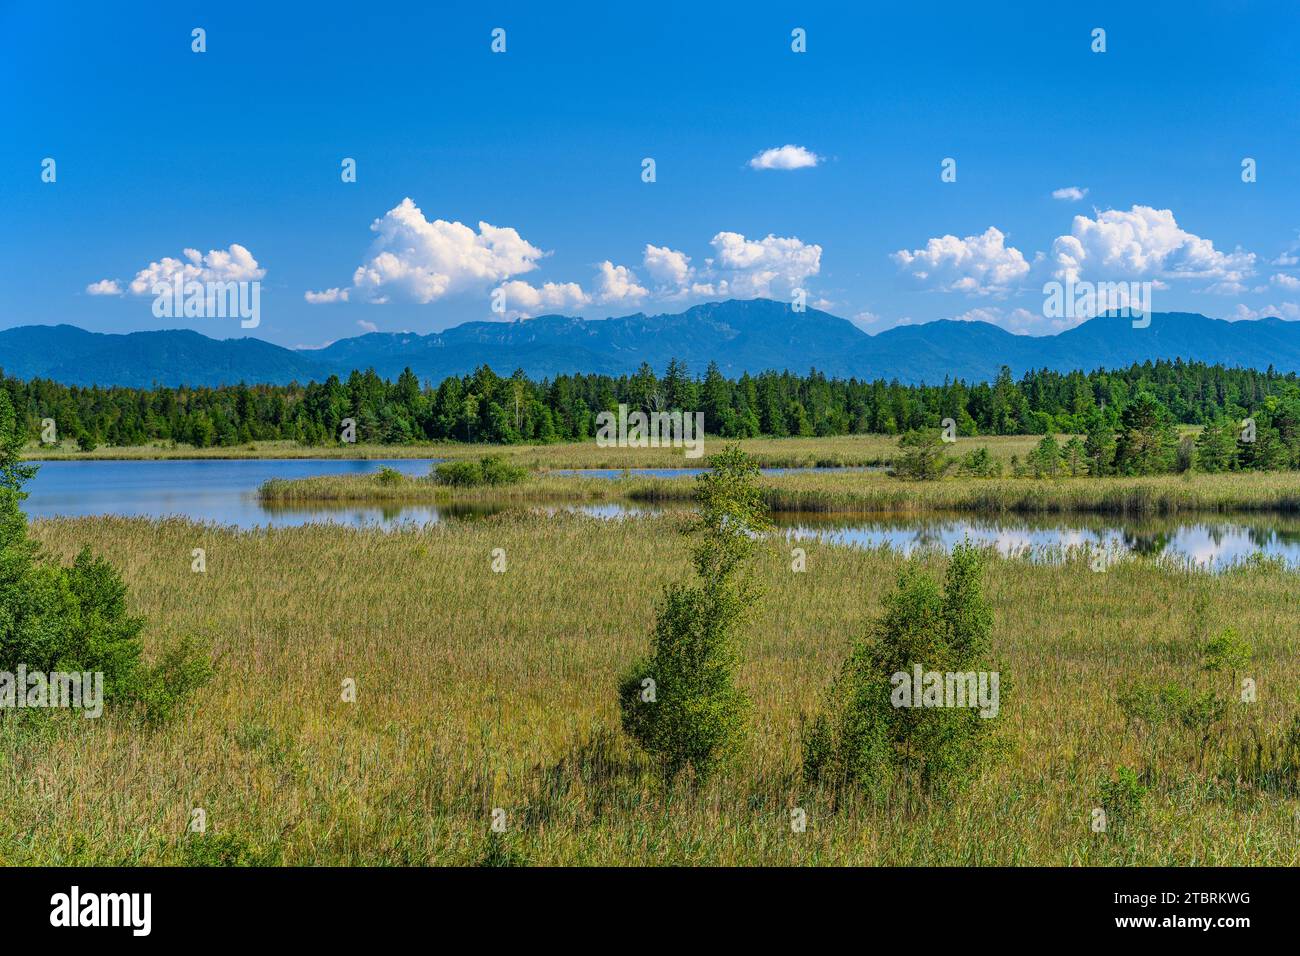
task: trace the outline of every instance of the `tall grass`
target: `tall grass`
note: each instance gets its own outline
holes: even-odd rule
[[[966,478],[914,483],[868,472],[775,474],[760,479],[765,501],[772,510],[820,513],[905,514],[961,512],[992,514],[1030,514],[1085,513],[1127,516],[1172,516],[1187,513],[1249,511],[1300,512],[1300,473],[1273,473],[1061,479],[988,479]],[[292,480],[272,480],[262,486],[261,496],[266,502],[361,501],[445,502],[453,500],[548,501],[604,501],[625,500],[655,503],[690,501],[694,483],[684,479],[631,476],[616,479],[544,475],[504,489],[452,490],[420,479],[385,486],[373,476],[329,476]]]
[[[1265,511],[1300,512],[1300,473],[1283,473],[1058,479],[956,479],[928,482],[907,482],[879,475],[805,474],[765,478],[764,487],[769,506],[778,510],[841,512],[969,512],[991,514],[1088,513],[1137,516],[1167,516],[1193,512]]]
[[[263,483],[258,490],[259,498],[268,505],[319,502],[387,502],[411,504],[491,503],[516,504],[568,501],[613,501],[629,499],[631,494],[654,484],[653,480],[635,478],[620,480],[574,476],[538,476],[513,485],[456,486],[421,477],[385,482],[377,475],[328,475],[299,479],[271,479]],[[672,480],[681,485],[685,493],[680,500],[689,501],[693,482]]]
[[[1171,679],[1182,673],[1199,634],[1231,622],[1256,648],[1251,672],[1261,691],[1251,717],[1262,727],[1281,726],[1296,710],[1300,676],[1300,578],[1267,566],[1213,577],[1136,560],[1096,575],[1083,560],[1057,566],[994,560],[985,580],[995,619],[992,655],[1015,685],[1014,703],[1001,714],[1012,749],[958,799],[927,804],[870,804],[809,791],[798,778],[801,717],[814,711],[851,641],[878,609],[901,564],[898,554],[806,542],[807,572],[793,573],[784,543],[762,553],[759,572],[768,593],[748,632],[741,683],[755,702],[750,745],[743,757],[699,792],[662,793],[618,730],[614,682],[627,663],[644,652],[661,587],[688,574],[688,555],[672,517],[603,522],[576,515],[516,513],[389,532],[321,526],[244,532],[175,520],[65,519],[35,523],[34,536],[66,559],[85,543],[114,557],[130,586],[134,610],[150,618],[149,643],[186,631],[207,637],[218,655],[217,676],[176,724],[147,735],[115,718],[0,721],[0,862],[49,864],[235,862],[302,864],[464,864],[505,857],[533,864],[1297,864],[1294,796],[1263,791],[1161,755],[1148,816],[1122,838],[1090,832],[1099,779],[1145,759],[1114,701],[1123,679]],[[508,833],[492,843],[488,832],[492,807],[507,809]],[[206,809],[208,831],[202,838],[185,833],[193,806]],[[356,704],[340,701],[340,684],[348,676],[358,684]],[[791,833],[789,810],[807,810],[807,831]],[[194,547],[206,548],[207,573],[190,571]],[[507,570],[492,572],[495,548],[505,549]]]

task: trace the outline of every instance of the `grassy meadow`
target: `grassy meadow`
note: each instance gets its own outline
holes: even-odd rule
[[[789,552],[777,540],[761,556],[757,571],[768,592],[748,624],[741,683],[754,701],[746,754],[699,791],[664,791],[619,729],[614,690],[618,674],[645,650],[663,585],[689,575],[688,548],[672,515],[614,521],[522,511],[391,532],[322,526],[240,532],[176,520],[62,519],[34,523],[33,535],[65,560],[86,544],[112,558],[130,587],[131,609],[148,617],[147,650],[186,632],[210,643],[217,673],[180,719],[154,732],[109,714],[97,722],[66,714],[10,717],[0,727],[10,741],[0,773],[0,862],[7,864],[852,864],[1300,864],[1300,817],[1293,787],[1265,786],[1242,770],[1232,742],[1251,725],[1267,736],[1300,710],[1300,577],[1265,564],[1216,576],[1134,560],[1094,574],[1084,559],[1053,565],[994,559],[984,577],[994,616],[993,655],[1005,681],[1000,725],[1007,752],[956,799],[876,802],[808,790],[799,776],[801,719],[814,712],[850,645],[877,612],[903,561],[895,552],[854,550],[805,540],[807,572],[791,573]],[[1254,645],[1258,702],[1232,705],[1233,733],[1216,737],[1197,760],[1128,732],[1115,695],[1127,678],[1185,679],[1196,670],[1197,641],[1229,624]],[[1089,823],[1101,782],[1122,766],[1146,771],[1150,789],[1141,819],[1121,832],[1093,833]],[[206,835],[186,834],[193,807],[206,810]],[[507,833],[489,836],[494,807],[507,810]],[[207,572],[191,572],[191,548],[206,549]],[[807,811],[807,832],[791,832],[793,807]],[[343,679],[356,680],[356,703],[340,700]],[[504,574],[491,570],[496,547],[507,554]]]
[[[533,470],[635,468],[703,467],[704,458],[687,459],[683,448],[602,448],[592,441],[535,445],[500,445],[449,443],[424,443],[404,445],[345,444],[313,446],[286,441],[255,442],[236,446],[197,448],[184,444],[157,443],[143,446],[100,446],[89,452],[80,452],[73,440],[55,446],[29,445],[24,455],[32,460],[299,458],[379,459],[390,458],[480,458],[491,453]],[[763,467],[878,466],[890,463],[898,452],[897,435],[850,435],[819,438],[768,438],[740,440],[739,445]],[[971,448],[986,445],[992,455],[1006,463],[1013,454],[1023,459],[1042,436],[995,436],[963,439]],[[704,452],[709,455],[730,440],[707,435]]]

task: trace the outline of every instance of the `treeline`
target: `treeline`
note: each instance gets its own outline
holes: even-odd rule
[[[1300,390],[1293,385],[1278,395],[1269,395],[1245,418],[1239,409],[1231,415],[1224,413],[1205,423],[1197,436],[1180,433],[1171,413],[1150,393],[1141,391],[1118,412],[1115,406],[1093,408],[1075,434],[1063,442],[1050,430],[1024,459],[1012,454],[1008,465],[1012,476],[1041,478],[1121,475],[1132,476],[1183,473],[1194,469],[1209,473],[1233,471],[1268,471],[1300,468]],[[923,428],[909,431],[900,438],[895,473],[904,478],[936,479],[953,469],[960,475],[972,477],[997,477],[1004,474],[1003,463],[982,446],[973,447],[960,456],[947,454],[958,443],[946,441],[943,429]]]
[[[164,441],[204,447],[237,445],[260,440],[291,440],[310,445],[338,442],[346,419],[353,420],[358,442],[390,444],[435,440],[493,443],[579,441],[595,436],[597,414],[624,404],[647,411],[703,411],[707,432],[728,437],[826,436],[868,433],[902,434],[953,419],[958,435],[1082,433],[1099,419],[1119,428],[1121,416],[1141,394],[1152,400],[1167,423],[1205,425],[1238,420],[1269,408],[1269,402],[1291,409],[1300,390],[1296,375],[1164,360],[1115,371],[1072,372],[1032,371],[1015,380],[1005,367],[994,382],[912,386],[882,380],[832,379],[814,370],[806,375],[771,372],[728,379],[713,364],[700,376],[673,360],[660,376],[645,364],[634,375],[564,375],[536,382],[519,371],[504,379],[485,366],[470,375],[449,377],[438,384],[421,383],[408,368],[391,383],[370,370],[306,385],[238,385],[215,388],[158,388],[82,387],[4,377],[0,382],[34,440],[41,437],[45,420],[54,420],[58,439],[75,438],[87,450],[101,444],[122,446]],[[1291,428],[1285,412],[1276,427]],[[1290,449],[1290,437],[1279,433],[1280,443]]]

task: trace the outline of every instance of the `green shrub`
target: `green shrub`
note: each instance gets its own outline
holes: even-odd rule
[[[1141,736],[1159,742],[1166,748],[1174,746],[1185,732],[1189,733],[1197,753],[1202,752],[1212,736],[1213,728],[1226,714],[1228,701],[1211,690],[1196,692],[1173,682],[1160,685],[1136,682],[1123,687],[1118,694],[1118,703],[1129,727],[1135,728]]]
[[[454,487],[476,487],[483,484],[483,475],[481,466],[478,462],[470,460],[454,460],[435,464],[434,476],[438,483]]]
[[[513,465],[501,456],[491,455],[482,458],[480,464],[484,485],[506,485],[518,483],[528,477],[529,471],[525,468]]]
[[[899,454],[894,464],[894,474],[902,478],[914,480],[932,480],[940,478],[952,464],[952,460],[943,453],[944,444],[940,432],[932,430],[913,430],[906,433],[899,439]]]
[[[1136,731],[1139,736],[1148,736],[1169,725],[1179,723],[1190,696],[1186,689],[1174,683],[1158,685],[1139,681],[1126,684],[1118,691],[1117,703],[1124,715],[1127,727]]]
[[[384,466],[376,473],[375,478],[376,483],[382,486],[388,487],[402,484],[406,479],[405,475],[396,469],[388,466]]]
[[[698,783],[706,779],[741,746],[750,707],[749,700],[733,681],[740,662],[740,624],[759,596],[748,566],[761,534],[771,527],[757,482],[759,471],[753,460],[734,445],[709,460],[710,469],[697,477],[696,496],[700,511],[690,530],[697,540],[692,555],[697,582],[669,584],[659,607],[649,656],[633,666],[618,683],[618,699],[623,729],[656,761],[664,780],[669,783],[689,767]]]
[[[980,587],[985,555],[968,542],[954,549],[943,588],[910,564],[901,572],[897,590],[886,598],[885,607],[867,636],[856,645],[830,689],[823,712],[807,727],[803,739],[804,780],[838,787],[853,786],[878,797],[898,783],[920,792],[942,790],[969,777],[994,750],[993,722],[974,707],[906,707],[894,705],[895,674],[913,675],[914,666],[942,673],[986,672],[992,617]],[[1004,696],[999,673],[999,697]]]
[[[1201,670],[1210,673],[1227,672],[1232,678],[1232,683],[1235,684],[1235,675],[1248,665],[1253,655],[1252,645],[1238,637],[1234,628],[1228,628],[1219,635],[1204,642],[1201,648],[1202,653]]]
[[[485,839],[476,862],[476,866],[490,868],[510,868],[527,866],[527,858],[504,834],[493,831]]]
[[[1196,688],[1196,678],[1186,684],[1171,682],[1158,685],[1140,681],[1123,685],[1117,696],[1117,703],[1125,717],[1126,728],[1134,730],[1153,754],[1179,752],[1198,768],[1202,767],[1211,743],[1219,733],[1219,725],[1229,714],[1229,697],[1220,694],[1211,685],[1215,675],[1226,675],[1229,694],[1236,691],[1236,674],[1251,661],[1253,650],[1251,645],[1238,637],[1233,629],[1229,628],[1217,636],[1197,643],[1201,688]]]
[[[996,477],[1002,475],[1002,465],[989,452],[987,447],[982,446],[969,452],[962,457],[958,465],[958,473],[964,476],[985,478],[990,477]]]
[[[27,522],[19,504],[26,496],[21,487],[36,470],[20,461],[21,433],[7,394],[0,392],[0,671],[15,673],[21,665],[29,672],[86,672],[103,674],[103,703],[139,706],[150,721],[164,720],[173,713],[178,702],[208,679],[211,669],[206,657],[185,640],[166,651],[155,665],[142,660],[140,634],[146,622],[128,613],[126,603],[127,590],[117,571],[106,561],[83,549],[68,567],[41,553],[27,535]]]
[[[1126,767],[1120,767],[1114,780],[1104,779],[1099,786],[1099,802],[1106,816],[1106,832],[1112,835],[1122,835],[1141,819],[1147,789],[1134,771]]]
[[[513,465],[500,456],[490,455],[482,457],[478,462],[468,460],[456,460],[440,463],[435,466],[435,478],[439,483],[454,487],[500,486],[518,483],[526,478],[530,472],[525,468]]]
[[[280,847],[275,844],[264,846],[241,834],[188,833],[181,843],[181,864],[188,867],[255,867],[278,866],[283,862]]]
[[[133,696],[142,704],[146,718],[153,723],[161,723],[170,720],[184,701],[195,691],[206,684],[213,676],[213,668],[205,650],[188,636],[183,636],[164,651],[156,663],[139,670]]]

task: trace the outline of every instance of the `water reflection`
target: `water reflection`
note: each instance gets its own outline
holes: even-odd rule
[[[24,509],[31,518],[109,514],[158,518],[176,515],[196,520],[240,527],[291,526],[320,522],[382,527],[479,518],[520,505],[415,505],[395,503],[265,504],[258,499],[256,489],[267,478],[295,478],[342,473],[367,474],[387,465],[411,476],[427,475],[433,460],[244,459],[210,460],[44,462],[30,486]],[[778,514],[774,520],[793,540],[816,538],[857,547],[891,547],[905,554],[932,549],[948,550],[966,538],[995,548],[1003,555],[1050,561],[1080,549],[1185,562],[1201,568],[1220,569],[1259,555],[1277,558],[1292,567],[1300,567],[1300,517],[1267,514],[1133,521],[1078,516],[1027,518],[840,516]],[[606,502],[522,507],[576,511],[607,520],[658,512],[655,506]],[[698,469],[643,469],[636,473],[683,476],[698,473]],[[618,477],[622,470],[584,473]]]
[[[1051,562],[1082,551],[1113,556],[1131,555],[1189,564],[1197,567],[1219,570],[1260,555],[1279,559],[1292,567],[1300,567],[1300,519],[1288,516],[1254,514],[1239,516],[1192,519],[1158,519],[1124,522],[1103,519],[1069,518],[1034,519],[1030,518],[987,519],[975,517],[870,518],[783,516],[779,521],[792,539],[814,538],[865,548],[889,547],[906,554],[927,550],[948,551],[966,538],[1006,556]]]
[[[247,528],[268,525],[301,524],[314,519],[300,515],[275,515],[264,509],[255,492],[263,481],[272,478],[290,479],[333,474],[368,474],[387,466],[411,476],[426,476],[435,459],[351,460],[329,459],[207,459],[203,460],[117,461],[66,461],[40,462],[36,476],[26,487],[29,495],[22,508],[32,519],[62,516],[117,515],[159,518],[173,516]],[[332,521],[321,511],[319,518]]]
[[[1058,561],[1077,553],[1104,554],[1111,558],[1131,555],[1220,570],[1262,554],[1300,569],[1300,518],[1259,514],[1207,519],[1157,519],[1122,522],[1085,518],[1025,518],[991,519],[959,516],[931,517],[833,516],[778,512],[772,517],[777,527],[793,541],[816,539],[859,548],[889,547],[907,556],[922,551],[950,551],[954,545],[968,539],[1006,556],[1035,561]],[[608,502],[572,504],[417,506],[262,506],[277,524],[329,521],[354,525],[377,524],[390,527],[405,523],[439,522],[450,518],[470,520],[505,511],[521,509],[576,512],[607,520],[686,510],[685,503],[668,506]]]

